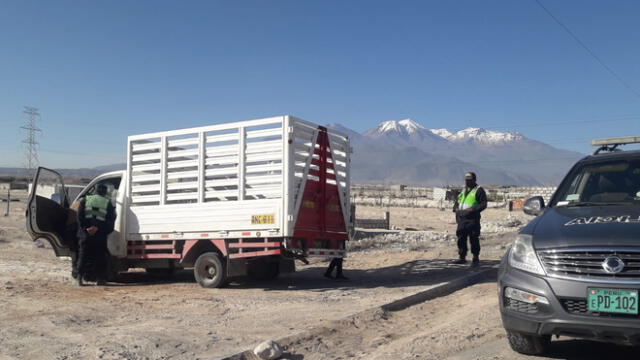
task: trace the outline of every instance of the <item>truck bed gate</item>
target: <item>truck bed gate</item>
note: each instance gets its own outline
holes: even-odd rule
[[[294,238],[304,241],[303,247],[308,250],[308,255],[329,256],[344,254],[344,241],[348,240],[347,228],[344,220],[333,157],[332,157],[328,133],[325,127],[319,126],[318,134],[313,157],[306,182],[304,189],[302,201],[294,229]]]

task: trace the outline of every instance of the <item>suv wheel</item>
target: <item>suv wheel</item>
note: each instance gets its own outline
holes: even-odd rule
[[[512,349],[519,353],[529,355],[540,355],[546,352],[550,345],[551,339],[551,335],[540,336],[525,334],[519,332],[507,331],[507,338]]]

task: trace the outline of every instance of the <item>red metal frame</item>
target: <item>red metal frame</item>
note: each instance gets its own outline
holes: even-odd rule
[[[326,243],[326,248],[333,249],[344,249],[344,241],[348,240],[348,231],[344,219],[342,205],[340,200],[338,184],[330,184],[327,180],[337,181],[332,159],[328,133],[325,127],[319,126],[318,131],[317,142],[318,148],[314,148],[314,154],[318,155],[318,159],[312,159],[311,164],[318,166],[318,170],[310,169],[309,174],[318,177],[318,182],[306,179],[302,200],[302,204],[298,212],[293,234],[294,238],[302,239],[306,248],[314,248],[315,241],[322,241]],[[330,174],[327,170],[332,170],[335,174]]]

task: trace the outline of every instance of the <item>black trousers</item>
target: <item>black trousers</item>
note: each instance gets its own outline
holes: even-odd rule
[[[458,239],[457,243],[458,251],[460,258],[465,258],[467,254],[468,250],[467,243],[467,239],[469,240],[471,247],[471,253],[475,256],[479,256],[481,247],[480,246],[480,242],[479,240],[481,227],[479,222],[475,223],[467,223],[459,224],[456,233]]]
[[[329,266],[326,272],[327,274],[331,274],[333,272],[334,268],[337,268],[336,273],[336,275],[341,275],[343,272],[343,258],[333,258],[331,261]]]
[[[97,280],[107,280],[107,260],[108,254],[107,241],[107,237],[103,235],[97,235],[93,236],[86,234],[79,237],[79,244],[77,264],[77,276],[94,275]]]

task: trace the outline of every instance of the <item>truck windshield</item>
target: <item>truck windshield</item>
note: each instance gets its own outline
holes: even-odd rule
[[[640,159],[629,161],[613,161],[588,164],[574,169],[558,189],[558,193],[554,196],[555,206],[598,206],[628,204],[640,205]]]

